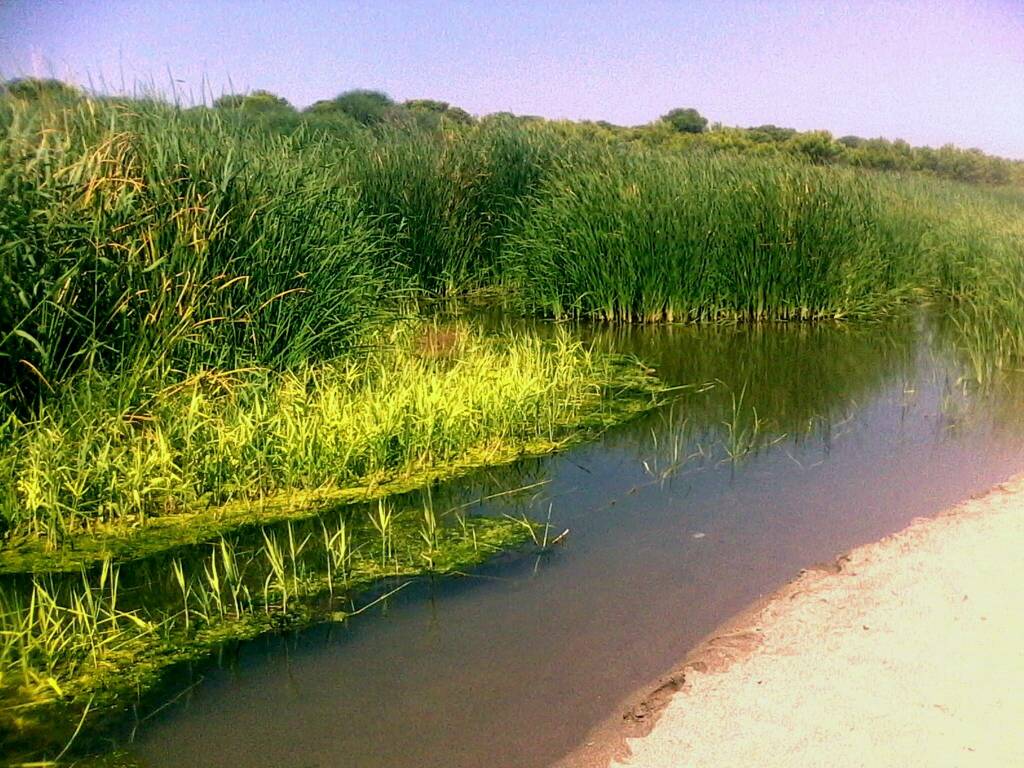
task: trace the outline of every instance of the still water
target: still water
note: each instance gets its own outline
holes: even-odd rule
[[[964,380],[951,342],[930,323],[904,321],[860,327],[820,325],[693,329],[666,327],[587,332],[597,344],[639,356],[671,384],[688,386],[661,409],[561,455],[475,475],[434,492],[435,503],[470,507],[480,514],[526,514],[570,533],[555,550],[540,556],[504,557],[467,577],[414,583],[351,621],[245,644],[220,665],[181,676],[179,700],[135,724],[129,749],[153,767],[310,768],[361,767],[544,768],[580,746],[594,727],[616,716],[629,699],[676,665],[703,636],[758,597],[779,587],[804,568],[902,528],[915,516],[933,514],[1024,469],[1020,424],[1024,388],[1010,378],[983,393]],[[526,486],[527,490],[474,503],[491,495]]]

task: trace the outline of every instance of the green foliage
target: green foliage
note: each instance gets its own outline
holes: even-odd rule
[[[537,440],[547,446],[567,436],[604,407],[608,387],[630,385],[630,373],[608,358],[596,356],[563,334],[550,344],[526,337],[486,338],[458,326],[412,328],[365,356],[294,367],[280,373],[264,369],[227,370],[201,369],[186,378],[152,372],[141,382],[92,374],[79,375],[29,421],[14,424],[0,447],[0,520],[17,533],[46,536],[53,544],[100,521],[124,526],[144,524],[148,518],[240,501],[255,501],[302,491],[318,491],[392,480],[417,471],[467,461],[507,460]]]
[[[694,110],[675,110],[651,125],[632,128],[498,113],[477,120],[442,101],[416,100],[397,105],[378,91],[352,91],[298,113],[282,98],[264,91],[223,96],[211,107],[180,109],[153,99],[93,98],[57,81],[19,80],[0,88],[0,534],[5,544],[98,541],[157,531],[165,521],[163,547],[188,526],[208,537],[238,523],[232,512],[287,499],[312,502],[371,487],[389,489],[468,466],[511,460],[525,451],[546,451],[649,402],[653,386],[629,366],[568,341],[482,336],[463,327],[400,322],[422,299],[485,290],[530,313],[621,321],[792,320],[882,316],[914,300],[944,301],[961,350],[982,383],[1024,361],[1024,164],[966,150],[763,126],[748,129],[711,126]],[[327,580],[302,564],[311,536],[266,532],[256,584],[238,576],[247,566],[226,543],[194,573],[177,572],[182,599],[171,620],[117,607],[114,571],[61,596],[39,581],[27,593],[30,606],[0,593],[0,699],[104,689],[100,670],[151,670],[168,663],[158,643],[187,636],[201,648],[276,626],[302,604],[298,597],[390,573],[440,572],[475,560],[453,543],[431,508],[418,511],[412,528],[384,502],[362,525],[322,531]],[[766,440],[756,367],[728,392],[722,421],[730,455],[739,460]],[[463,521],[459,546],[475,546],[487,526]],[[793,385],[820,398],[805,381],[814,361],[794,370]],[[0,727],[21,717],[21,701],[0,708]]]
[[[428,99],[406,100],[402,106],[411,113],[429,113],[440,117],[459,125],[471,125],[475,119],[466,111],[458,107],[453,107],[447,102]]]
[[[950,319],[956,328],[959,343],[972,366],[975,380],[983,384],[994,380],[997,369],[1020,370],[1024,364],[1024,192],[1017,190],[994,191],[969,187],[936,187],[919,185],[915,215],[928,224],[921,241],[937,265],[935,277],[937,292],[950,302]]]
[[[396,122],[367,129],[341,109],[295,114],[278,96],[259,92],[224,98],[215,109],[182,110],[147,101],[81,99],[66,107],[10,99],[2,135],[0,286],[0,386],[22,410],[77,370],[119,371],[260,365],[279,369],[344,353],[392,315],[412,290],[446,295],[514,280],[533,307],[614,316],[812,316],[867,312],[869,289],[821,283],[815,299],[803,280],[775,274],[765,285],[754,279],[778,259],[800,259],[818,253],[807,279],[837,279],[835,253],[861,248],[869,265],[899,226],[878,213],[871,179],[807,173],[783,157],[823,164],[848,163],[993,181],[1015,170],[1009,163],[949,147],[925,151],[896,141],[836,142],[825,132],[798,133],[773,126],[681,134],[663,122],[641,130],[490,115],[476,126],[451,122],[447,103],[422,100],[397,107],[380,94],[352,93],[353,99],[434,117],[447,126]],[[598,266],[625,231],[658,257],[637,261],[602,307],[589,283],[569,280],[588,260],[606,282],[614,271]],[[922,234],[900,239],[882,274],[877,296],[894,296],[898,256],[921,248]],[[559,216],[592,233],[576,244],[574,224],[559,245]],[[684,267],[698,256],[718,272]],[[895,189],[885,203],[895,211],[905,206]],[[550,284],[530,278],[532,269],[553,273]],[[634,143],[658,145],[646,155],[627,148]],[[918,205],[915,221],[931,219]],[[738,154],[765,159],[739,161]]]
[[[385,122],[394,112],[395,104],[391,98],[384,93],[379,91],[358,89],[345,92],[331,100],[316,102],[307,110],[311,113],[321,115],[335,113],[342,113],[352,118],[362,125],[374,125]]]
[[[438,136],[392,131],[354,148],[345,161],[345,175],[358,186],[360,208],[385,223],[393,234],[396,260],[408,270],[409,278],[420,287],[437,294],[449,294],[483,286],[494,272],[504,240],[523,214],[529,195],[570,140],[545,126],[522,126],[504,121],[486,121],[467,130]]]
[[[394,512],[388,506],[386,529],[376,531],[366,510],[358,509],[322,525],[318,535],[293,528],[259,529],[261,543],[255,547],[222,537],[192,556],[160,561],[139,600],[135,589],[122,587],[122,569],[108,560],[98,568],[74,578],[34,575],[24,587],[8,582],[0,584],[0,731],[4,736],[4,759],[12,765],[45,765],[136,766],[122,756],[80,761],[93,750],[108,751],[110,727],[127,708],[158,689],[171,667],[201,660],[226,645],[284,629],[298,629],[316,622],[342,621],[355,611],[352,600],[388,579],[410,580],[418,576],[456,574],[472,568],[498,552],[525,545],[533,529],[515,520],[460,516],[456,511],[437,514],[429,541],[424,541],[418,509]],[[383,561],[376,554],[385,535],[388,545]]]
[[[57,79],[48,78],[25,77],[13,79],[0,83],[0,95],[16,99],[32,101],[46,100],[57,101],[72,101],[82,97],[82,91],[74,86]]]
[[[512,286],[527,307],[548,313],[615,320],[790,319],[879,315],[903,301],[915,278],[915,268],[907,250],[889,236],[883,202],[868,179],[851,174],[817,170],[796,162],[757,161],[735,157],[673,156],[647,152],[606,153],[586,162],[564,164],[541,191],[530,215],[510,246],[507,273]]]
[[[415,101],[398,108],[382,95],[360,92],[347,101],[435,116],[441,127],[400,121],[364,127],[339,106],[297,115],[272,94],[257,93],[186,111],[152,101],[79,99],[65,106],[5,97],[0,129],[0,388],[20,419],[34,419],[41,405],[69,395],[72,380],[115,381],[116,403],[138,407],[138,391],[248,367],[275,376],[355,353],[418,297],[502,286],[530,311],[624,320],[779,319],[876,316],[924,293],[951,297],[987,338],[998,338],[999,359],[1009,362],[1024,348],[1018,329],[1021,195],[1009,188],[1001,192],[820,166],[849,163],[993,181],[1016,166],[955,148],[924,151],[899,142],[834,140],[825,132],[797,133],[771,126],[681,134],[665,122],[639,129],[492,115],[471,126],[449,120],[444,102]],[[288,130],[277,131],[267,114],[291,115]]]
[[[165,107],[89,106],[51,117],[48,113],[21,112],[0,140],[0,231],[5,233],[0,254],[0,388],[14,388],[18,401],[27,402],[78,369],[139,370],[151,367],[290,365],[313,356],[338,355],[378,315],[395,274],[388,257],[388,237],[378,222],[362,212],[349,182],[322,172],[330,156],[322,143],[297,151],[298,142],[261,132],[232,130],[214,112],[184,113]]]
[[[221,97],[214,101],[213,105],[214,109],[226,109],[230,110],[237,109],[254,112],[287,111],[291,112],[295,110],[286,99],[266,90],[256,90],[246,94],[229,94]]]
[[[760,142],[768,141],[775,142],[784,142],[796,136],[798,132],[794,129],[781,127],[769,124],[759,126],[746,129],[748,134],[753,141]]]
[[[791,153],[801,155],[814,164],[828,164],[834,162],[843,155],[844,146],[835,141],[828,131],[814,131],[793,135],[786,143],[786,147]]]
[[[673,130],[683,133],[691,133],[698,134],[707,131],[708,120],[699,113],[696,109],[690,108],[677,108],[670,111],[661,117],[661,121],[672,127]]]

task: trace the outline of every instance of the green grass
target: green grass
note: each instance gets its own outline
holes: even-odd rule
[[[4,361],[0,386],[9,388],[16,404],[28,402],[79,370],[133,373],[156,366],[231,368],[253,364],[283,367],[344,352],[384,314],[383,296],[395,286],[388,238],[376,221],[358,209],[353,191],[317,169],[329,162],[328,151],[316,143],[296,153],[297,140],[250,133],[232,133],[214,117],[191,117],[168,108],[140,103],[116,106],[85,105],[63,112],[21,110],[10,116],[0,143],[0,232],[4,233],[0,259],[0,355]]]
[[[734,321],[875,318],[924,299],[946,302],[980,379],[993,367],[1019,367],[1024,348],[1023,192],[816,166],[785,159],[636,148],[602,139],[591,127],[496,119],[465,127],[360,129],[330,134],[305,125],[285,135],[216,111],[180,109],[145,100],[65,102],[0,101],[0,274],[0,388],[5,392],[0,424],[0,517],[9,541],[37,535],[52,544],[72,535],[92,537],[201,509],[278,509],[283,496],[310,502],[389,481],[435,477],[447,467],[507,458],[512,449],[577,423],[581,384],[560,380],[538,353],[521,362],[510,349],[497,361],[478,344],[461,360],[425,360],[393,338],[401,317],[424,311],[423,298],[496,288],[507,304],[536,314],[622,321]],[[551,388],[527,394],[513,386],[519,369]],[[192,518],[195,535],[216,535],[226,528]],[[592,391],[609,371],[585,370],[576,370]]]
[[[459,132],[430,135],[392,131],[351,144],[339,172],[356,185],[359,209],[383,223],[393,244],[393,255],[410,284],[433,295],[452,295],[489,284],[493,279],[499,256],[508,237],[524,213],[527,200],[557,158],[571,151],[572,142],[543,126],[521,128],[499,121]]]
[[[517,129],[499,122],[452,134],[358,132],[346,141],[308,129],[286,136],[231,121],[215,111],[185,111],[146,101],[34,104],[0,102],[0,275],[0,388],[15,407],[25,407],[80,369],[129,374],[167,364],[181,370],[259,365],[281,369],[350,352],[421,296],[480,286],[531,191],[564,142],[552,131]]]
[[[906,300],[919,277],[909,253],[891,238],[883,201],[871,179],[859,174],[812,167],[778,159],[769,161],[723,156],[674,156],[649,152],[608,152],[588,161],[566,164],[550,178],[509,249],[507,279],[527,307],[547,314],[621,321],[751,320],[879,317]]]
[[[336,615],[317,607],[391,576],[454,572],[535,534],[528,522],[445,519],[431,507],[399,513],[386,497],[482,466],[556,449],[651,406],[659,386],[641,367],[582,346],[563,333],[550,342],[429,321],[432,300],[478,293],[532,315],[628,322],[736,322],[879,318],[916,303],[939,303],[975,380],[987,386],[1024,361],[1024,191],[812,165],[787,156],[674,141],[645,148],[601,126],[494,118],[477,123],[365,127],[310,118],[283,128],[204,108],[184,110],[148,100],[0,98],[0,570],[16,573],[0,592],[0,724],[29,743],[51,729],[43,757],[55,756],[81,716],[94,728],[135,690],[152,690],[169,663],[201,657],[226,641]],[[795,359],[788,372],[748,359],[705,400],[720,416],[725,452],[738,462],[780,431],[811,431],[813,406],[834,396],[820,379],[831,365],[898,366],[908,350],[892,349],[880,365],[865,350],[821,362]],[[163,562],[173,601],[146,606],[125,604],[116,563],[204,542],[211,547],[204,559]],[[800,408],[769,425],[762,379],[782,376],[803,394]],[[721,343],[705,336],[704,351],[686,362],[695,382],[722,375]],[[371,501],[335,526],[310,522],[330,506]],[[236,530],[276,521],[255,546],[241,548]],[[26,572],[93,568],[77,581]],[[684,462],[675,439],[654,474]]]
[[[5,733],[5,759],[53,760],[71,740],[76,755],[103,748],[102,736],[132,702],[157,691],[172,665],[201,660],[227,642],[248,639],[267,632],[299,628],[316,621],[340,621],[359,611],[352,598],[388,578],[395,588],[422,574],[455,574],[471,568],[497,552],[528,544],[533,531],[519,521],[406,511],[398,514],[382,501],[387,520],[381,528],[374,525],[376,504],[322,526],[322,536],[302,535],[289,524],[282,530],[262,530],[262,544],[254,548],[225,539],[213,542],[205,556],[170,561],[168,585],[149,591],[142,603],[121,587],[119,567],[106,560],[99,569],[76,578],[33,577],[25,589],[0,584],[0,732]]]
[[[127,388],[124,379],[85,374],[69,382],[68,391],[24,421],[10,420],[0,453],[0,515],[16,540],[28,537],[56,546],[83,534],[95,537],[107,530],[145,529],[148,520],[181,518],[183,525],[211,533],[203,518],[222,521],[261,513],[272,518],[286,501],[310,515],[321,503],[346,497],[346,491],[424,477],[456,467],[504,462],[524,453],[551,451],[579,430],[626,416],[631,407],[649,407],[655,388],[634,365],[592,351],[562,334],[548,343],[525,336],[486,337],[459,325],[413,326],[356,361],[345,359],[278,372],[269,369],[201,370],[177,380],[162,377]]]
[[[937,293],[948,302],[952,321],[959,328],[958,344],[970,363],[976,380],[986,385],[998,369],[1019,370],[1024,368],[1024,193],[963,189],[953,203],[946,206],[947,215],[935,227],[933,248],[940,266],[937,282]]]
[[[0,384],[9,406],[24,410],[79,369],[131,376],[162,366],[184,371],[262,366],[280,370],[349,353],[421,298],[499,286],[531,313],[634,321],[874,318],[925,295],[955,295],[977,328],[992,327],[1002,358],[1020,354],[1015,325],[1019,291],[992,280],[1019,256],[1020,189],[972,187],[925,178],[814,166],[793,159],[626,146],[585,125],[495,119],[463,127],[362,129],[336,134],[305,126],[286,134],[212,110],[182,110],[144,100],[46,102],[0,102],[0,230],[2,234],[0,299]]]

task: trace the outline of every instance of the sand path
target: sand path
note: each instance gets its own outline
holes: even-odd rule
[[[676,679],[681,689],[670,697],[648,736],[627,740],[632,754],[614,765],[641,768],[856,766],[1024,766],[1024,480],[1023,476],[936,518],[917,520],[903,532],[855,550],[841,560],[837,572],[809,571],[697,651]]]

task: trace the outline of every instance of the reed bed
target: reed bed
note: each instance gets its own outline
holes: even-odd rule
[[[0,231],[4,232],[0,313],[1,383],[16,406],[30,403],[77,371],[137,372],[168,365],[181,369],[262,365],[280,368],[342,353],[382,318],[384,294],[395,286],[387,235],[373,218],[360,211],[350,188],[316,169],[328,162],[328,153],[320,143],[295,151],[302,141],[253,132],[232,132],[213,116],[191,115],[163,106],[141,103],[106,105],[89,102],[60,112],[21,110],[9,116],[0,148]]]
[[[8,404],[24,408],[77,371],[133,372],[167,364],[181,370],[259,365],[281,369],[350,352],[420,298],[480,286],[524,200],[564,141],[543,128],[521,131],[500,121],[457,134],[359,132],[346,141],[305,128],[287,136],[232,121],[211,110],[185,110],[147,101],[83,101],[72,104],[4,104],[0,101],[0,228],[5,238],[0,254],[0,387]]]
[[[948,215],[932,229],[935,242],[932,246],[939,266],[936,293],[947,301],[952,321],[958,330],[958,343],[977,382],[986,385],[994,379],[998,370],[1024,370],[1024,194],[972,189],[962,191],[955,207],[947,206]]]
[[[393,254],[408,283],[431,295],[451,296],[493,284],[504,245],[525,213],[529,200],[557,158],[572,156],[578,142],[542,125],[520,127],[501,120],[459,132],[430,135],[393,130],[352,144],[339,171],[358,185],[359,208],[385,225],[391,238]]]
[[[0,273],[0,474],[0,517],[10,534],[30,533],[54,541],[99,522],[137,523],[187,508],[366,480],[448,462],[491,442],[526,441],[570,424],[597,401],[580,393],[612,390],[613,369],[576,352],[532,349],[524,340],[495,352],[477,338],[457,361],[418,358],[413,344],[395,351],[394,330],[428,298],[496,288],[503,302],[531,313],[621,321],[737,321],[875,318],[927,297],[948,302],[969,355],[994,366],[1014,367],[1024,355],[1022,221],[1024,193],[825,167],[785,159],[647,149],[595,138],[586,126],[495,118],[474,125],[317,131],[311,124],[284,134],[207,109],[181,109],[154,101],[81,99],[56,103],[0,100]],[[516,390],[519,378],[537,385]]]
[[[787,162],[723,156],[676,156],[646,152],[609,152],[583,163],[564,166],[550,178],[509,249],[507,274],[510,284],[529,309],[555,315],[631,322],[724,320],[737,321],[878,317],[906,300],[919,275],[907,249],[890,235],[883,201],[871,179],[861,175]]]
[[[638,147],[598,139],[587,126],[496,118],[461,127],[356,129],[340,134],[315,130],[314,123],[283,134],[211,109],[184,110],[147,100],[83,100],[66,103],[0,102],[0,229],[4,234],[0,312],[0,384],[9,407],[24,409],[76,371],[139,372],[163,365],[184,371],[262,366],[280,370],[349,353],[425,297],[499,287],[512,304],[533,313],[627,321],[758,320],[877,317],[927,295],[966,297],[966,287],[1002,308],[990,319],[1002,349],[1019,348],[1012,321],[1017,298],[986,277],[985,264],[998,276],[1019,252],[1020,192],[813,165],[785,159]],[[990,308],[965,313],[983,318]]]
[[[173,519],[163,550],[185,543],[186,526],[199,530],[210,551],[201,561],[154,561],[170,600],[151,604],[120,593],[118,565],[107,562],[73,582],[43,575],[0,582],[0,730],[18,734],[28,759],[49,759],[92,710],[116,709],[133,687],[146,690],[174,660],[198,658],[225,641],[344,612],[332,600],[386,577],[457,571],[506,546],[550,540],[525,520],[443,520],[430,503],[408,515],[382,498],[335,526],[265,529],[255,547],[218,537],[279,498],[338,500],[352,488],[408,489],[456,470],[545,451],[652,405],[658,386],[640,367],[559,335],[547,341],[424,320],[436,298],[480,293],[527,314],[620,322],[740,322],[878,318],[914,302],[940,301],[978,383],[1024,364],[1024,194],[1012,187],[987,189],[923,178],[816,166],[783,156],[757,157],[726,151],[706,154],[683,143],[647,149],[594,126],[497,117],[466,125],[359,127],[306,119],[282,130],[223,111],[181,108],[146,99],[19,100],[0,95],[0,553],[70,550],[77,543],[134,536]],[[812,405],[827,397],[812,381],[823,369],[802,358],[782,374],[749,364],[704,400],[720,411],[724,453],[738,463],[782,430],[800,433],[818,428],[801,409],[770,425],[759,379],[787,375]],[[651,473],[664,478],[684,462],[681,436],[667,435]],[[688,364],[694,376],[721,369],[720,352],[708,340]],[[894,349],[880,366],[864,350],[828,364],[898,368],[906,350]]]

